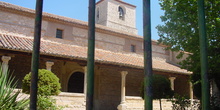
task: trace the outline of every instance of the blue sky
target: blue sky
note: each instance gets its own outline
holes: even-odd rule
[[[46,12],[54,14],[68,17],[84,21],[88,21],[88,2],[89,0],[48,0],[44,0],[43,9],[44,12]],[[157,29],[154,28],[159,24],[163,24],[162,23],[160,19],[160,16],[163,15],[163,11],[161,9],[160,11],[159,1],[157,0],[151,0],[151,19],[152,39],[156,40],[159,38],[157,33]],[[138,31],[138,35],[143,35],[143,27],[142,6],[142,0],[123,0],[123,1],[134,5],[137,6],[136,9],[136,24]],[[36,0],[0,0],[2,1],[10,3],[24,7],[28,8],[35,9]],[[100,1],[98,0],[97,0],[95,1]]]

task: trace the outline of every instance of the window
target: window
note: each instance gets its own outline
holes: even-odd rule
[[[99,14],[99,8],[97,8],[97,15],[96,16],[98,21],[100,14],[99,16],[100,12]]]
[[[63,30],[57,29],[56,32],[56,38],[61,38],[62,40]]]
[[[125,15],[123,8],[119,6],[118,10],[119,14],[119,19],[125,20],[124,19],[124,13]]]
[[[84,76],[85,78],[84,73],[80,72],[76,72],[72,74],[69,79],[68,84],[68,92],[79,93],[83,93],[84,91]]]
[[[136,46],[135,45],[131,45],[131,49],[130,47],[131,51],[130,49],[131,52],[136,52]]]

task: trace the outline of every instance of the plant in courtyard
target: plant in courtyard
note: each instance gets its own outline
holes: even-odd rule
[[[48,70],[43,69],[39,69],[38,76],[38,95],[46,96],[57,95],[60,93],[61,85],[60,87],[59,79],[55,74]],[[22,88],[24,93],[28,93],[29,95],[30,91],[31,75],[31,73],[30,73],[26,75],[23,80]]]
[[[215,94],[212,94],[211,101],[210,105],[211,103],[211,109],[214,110],[220,110],[220,97],[219,99],[220,95],[219,93]]]
[[[174,93],[171,89],[170,85],[170,81],[165,77],[161,75],[158,75],[154,74],[153,77],[152,87],[153,91],[153,99],[158,99],[160,104],[160,109],[162,110],[161,99],[164,98],[170,98],[172,97]],[[144,100],[144,84],[142,84],[141,91],[141,95]]]
[[[61,106],[56,105],[56,100],[48,96],[44,96],[38,95],[37,108],[39,110],[61,110],[65,107]]]
[[[189,99],[190,98],[187,98],[183,96],[181,96],[177,94],[175,94],[173,99],[169,100],[172,102],[172,109],[175,110],[188,110],[189,109],[188,106],[189,108],[191,103]]]
[[[15,92],[16,84],[18,83],[13,83],[14,81],[14,77],[10,76],[8,70],[7,72],[7,69],[5,73],[3,73],[1,65],[0,66],[0,110],[23,110],[27,108],[28,106],[28,104],[29,100],[27,99],[22,99],[18,100],[19,96],[19,94],[22,92],[18,91]]]
[[[61,87],[59,81],[59,79],[55,74],[48,70],[43,69],[39,69],[38,76],[38,92],[37,99],[38,97],[37,105],[37,109],[42,110],[60,110],[64,107],[56,105],[56,100],[49,96],[56,95],[58,95],[60,93],[60,89]],[[31,72],[24,77],[23,82],[22,88],[24,93],[28,93],[29,95],[30,91],[31,76]]]

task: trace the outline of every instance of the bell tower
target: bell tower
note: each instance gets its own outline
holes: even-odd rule
[[[136,23],[136,6],[133,5],[125,2],[121,0],[100,0],[100,1],[96,3],[96,23],[99,24],[112,28],[122,31],[130,33],[137,34]]]

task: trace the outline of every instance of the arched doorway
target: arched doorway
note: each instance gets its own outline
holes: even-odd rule
[[[84,73],[80,72],[76,72],[72,74],[69,79],[68,84],[68,92],[79,93],[83,93],[84,91]]]

